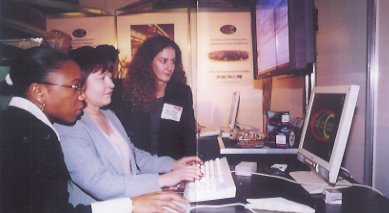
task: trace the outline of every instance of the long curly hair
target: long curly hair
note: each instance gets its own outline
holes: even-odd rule
[[[176,58],[175,69],[169,82],[175,82],[183,84],[186,84],[186,77],[182,62],[182,54],[178,45],[172,40],[164,36],[159,35],[146,39],[138,49],[128,67],[127,77],[123,81],[123,100],[125,104],[129,105],[132,110],[148,111],[152,110],[156,100],[156,78],[152,68],[152,62],[158,53],[167,47],[171,47],[175,50]]]

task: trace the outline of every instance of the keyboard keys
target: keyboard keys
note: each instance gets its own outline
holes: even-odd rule
[[[204,162],[204,165],[201,165],[200,168],[204,175],[201,179],[196,181],[187,183],[185,188],[184,195],[190,202],[196,202],[228,198],[235,197],[236,191],[235,183],[234,183],[227,159],[225,157],[221,158],[218,158]]]

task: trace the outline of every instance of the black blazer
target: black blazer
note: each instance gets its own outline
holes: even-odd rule
[[[14,107],[8,107],[0,116],[0,211],[3,213],[63,213],[68,212],[91,213],[91,206],[80,206],[73,208],[68,202],[67,182],[69,177],[60,144],[54,131],[48,126],[27,111]]]
[[[165,92],[164,102],[183,107],[183,111],[179,122],[165,119],[161,119],[160,122],[158,148],[157,154],[160,156],[170,156],[176,159],[186,156],[196,155],[196,137],[195,120],[193,106],[193,99],[191,90],[188,85],[169,82]],[[150,146],[151,142],[150,135],[151,128],[150,113],[138,111],[133,112],[129,106],[123,103],[121,96],[122,96],[122,88],[121,81],[117,81],[115,90],[110,107],[116,114],[123,124],[131,140],[137,148],[150,152]]]

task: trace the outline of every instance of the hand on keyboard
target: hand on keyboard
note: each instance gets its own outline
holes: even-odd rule
[[[226,198],[235,197],[236,189],[227,160],[225,157],[220,159],[218,158],[208,161],[204,162],[204,164],[200,166],[200,171],[204,174],[202,178],[193,182],[188,182],[185,187],[184,196],[191,202],[197,202],[209,200],[221,199]]]
[[[133,212],[161,212],[161,209],[164,209],[168,211],[177,213],[178,212],[186,212],[189,208],[189,202],[177,193],[173,192],[155,192],[132,197]]]
[[[185,157],[175,162],[172,166],[173,171],[171,171],[165,174],[159,176],[159,182],[161,187],[173,186],[181,182],[185,182],[199,180],[202,176],[203,175],[197,165],[203,163],[198,157],[194,156],[192,157]]]
[[[195,156],[191,156],[189,157],[184,157],[176,161],[172,166],[172,170],[176,170],[182,167],[189,165],[198,164],[203,164],[203,162],[199,157]]]
[[[165,210],[169,213],[179,213],[182,211],[177,211],[177,209],[184,210],[183,212],[188,213],[190,210],[190,204],[186,202],[181,202],[173,201],[172,203],[174,204],[176,208],[174,209],[169,207],[165,207]]]

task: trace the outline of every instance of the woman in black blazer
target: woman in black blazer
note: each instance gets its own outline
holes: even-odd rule
[[[69,177],[57,133],[53,127],[52,122],[58,122],[65,123],[70,125],[75,122],[80,115],[85,97],[81,87],[82,79],[79,66],[65,54],[51,48],[43,47],[35,47],[27,50],[11,68],[11,77],[15,94],[10,103],[8,108],[0,114],[0,212],[5,213],[31,213],[100,212],[104,211],[115,212],[129,212],[139,210],[147,210],[161,212],[165,206],[181,211],[185,211],[170,201],[174,200],[184,202],[184,198],[172,193],[157,193],[131,198],[126,198],[97,203],[87,206],[72,207],[68,202],[67,184]]]
[[[184,156],[196,155],[196,129],[193,106],[193,101],[191,89],[186,83],[186,77],[183,68],[181,51],[177,44],[172,40],[163,36],[154,36],[144,41],[137,51],[128,67],[128,73],[126,78],[121,82],[117,83],[115,89],[111,106],[122,122],[128,134],[137,147],[159,156],[166,155],[178,159]]]

